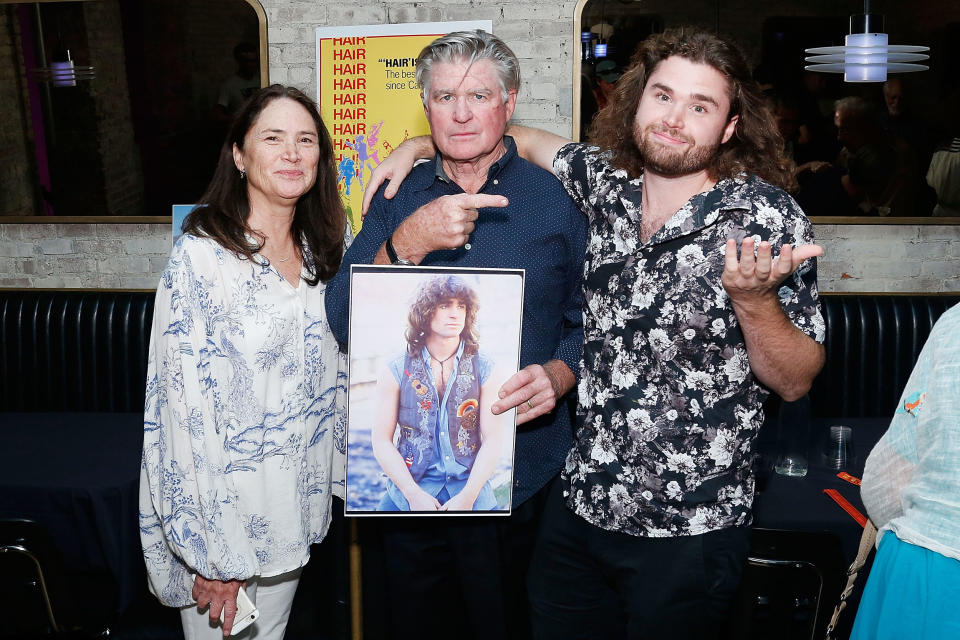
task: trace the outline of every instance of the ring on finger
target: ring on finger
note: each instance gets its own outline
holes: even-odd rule
[[[534,409],[534,405],[532,404],[531,399],[528,398],[526,401],[527,407],[528,405],[528,410],[532,410]]]

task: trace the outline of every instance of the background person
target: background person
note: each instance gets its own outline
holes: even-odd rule
[[[217,120],[225,123],[229,122],[247,99],[261,87],[259,52],[257,46],[251,43],[244,42],[234,46],[233,57],[237,64],[235,73],[222,82],[219,90],[217,102],[214,107],[214,115]]]
[[[144,447],[140,489],[140,529],[151,591],[165,605],[179,607],[187,639],[226,636],[231,631],[239,586],[245,583],[262,616],[254,624],[257,639],[282,639],[302,566],[308,561],[309,545],[322,540],[330,524],[332,492],[342,497],[344,462],[344,367],[325,317],[323,283],[335,274],[343,251],[345,216],[337,191],[332,144],[313,102],[299,90],[275,85],[256,93],[237,116],[224,143],[213,180],[185,225],[185,234],[177,242],[158,288],[151,339],[144,422]]]
[[[374,455],[390,481],[377,509],[381,511],[463,511],[496,509],[497,501],[489,481],[496,467],[503,443],[503,418],[492,414],[490,408],[497,396],[498,379],[491,376],[494,363],[480,354],[476,326],[479,298],[460,276],[439,276],[423,282],[409,313],[405,352],[387,365],[378,380],[377,395],[380,405],[372,436]]]
[[[960,638],[960,612],[956,606],[960,595],[960,475],[957,462],[960,458],[960,407],[957,403],[957,391],[960,387],[960,305],[945,312],[934,326],[909,379],[889,427],[867,458],[860,491],[865,506],[878,531],[878,548],[857,613],[850,640],[935,640]]]

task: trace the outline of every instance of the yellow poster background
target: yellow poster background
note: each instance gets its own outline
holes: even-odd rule
[[[422,48],[444,33],[463,29],[490,28],[489,20],[465,23],[437,23],[317,28],[317,100],[323,120],[332,138],[338,177],[338,186],[354,235],[361,227],[361,206],[364,193],[373,169],[407,138],[428,134],[429,130],[416,80],[415,61]]]

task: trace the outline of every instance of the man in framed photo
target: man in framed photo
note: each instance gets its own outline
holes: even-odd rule
[[[377,511],[489,511],[497,508],[497,501],[490,479],[498,464],[504,432],[503,415],[493,415],[490,408],[497,396],[499,386],[492,361],[481,353],[476,325],[480,297],[462,277],[455,275],[432,276],[419,286],[409,312],[403,353],[390,361],[378,377],[376,397],[378,406],[371,436],[374,456],[389,480]]]
[[[345,255],[340,272],[327,286],[327,315],[335,336],[347,344],[350,265],[356,263],[525,269],[520,370],[500,388],[490,411],[496,415],[517,407],[517,429],[511,516],[496,520],[392,521],[380,523],[384,548],[387,595],[397,638],[407,636],[406,620],[416,620],[420,637],[446,637],[452,629],[470,629],[477,638],[523,637],[529,633],[524,583],[548,485],[558,474],[572,439],[572,394],[583,341],[580,285],[586,239],[586,221],[553,176],[519,157],[505,127],[513,113],[520,84],[518,59],[501,40],[482,31],[450,33],[427,46],[417,60],[417,76],[437,153],[432,159],[416,167],[394,198],[367,192],[372,201],[361,230]]]

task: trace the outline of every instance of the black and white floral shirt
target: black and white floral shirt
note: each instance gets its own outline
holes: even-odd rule
[[[763,419],[761,405],[770,393],[752,375],[742,332],[721,280],[727,238],[769,240],[777,254],[782,244],[804,245],[813,242],[811,225],[791,196],[754,176],[721,180],[710,190],[692,197],[647,243],[641,242],[641,179],[630,180],[624,171],[614,169],[596,148],[575,144],[563,147],[553,165],[562,183],[591,221],[584,271],[584,351],[581,363],[577,433],[562,476],[569,507],[595,526],[638,536],[655,537],[695,535],[751,522],[754,481],[751,469],[752,447]],[[815,261],[809,260],[778,290],[782,307],[795,326],[819,342],[824,340],[824,322],[819,310]]]

